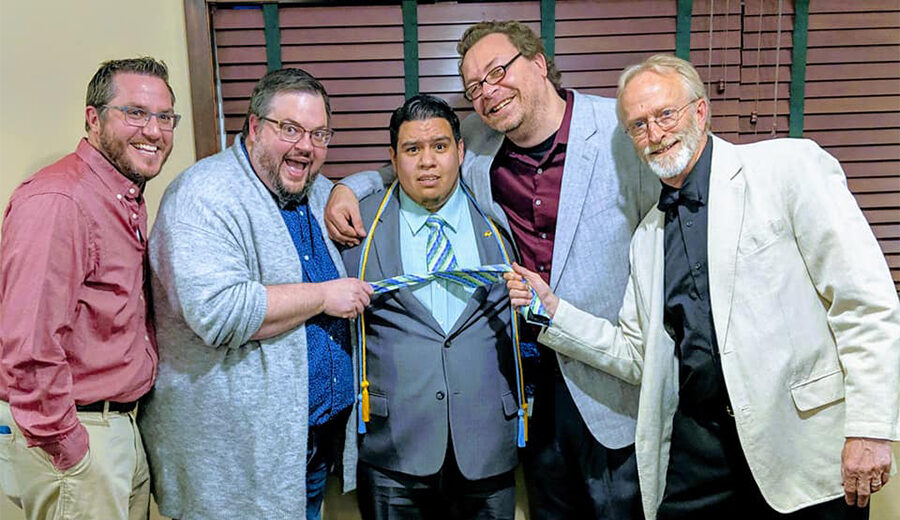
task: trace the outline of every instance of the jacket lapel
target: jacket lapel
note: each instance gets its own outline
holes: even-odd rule
[[[374,236],[371,248],[369,263],[367,267],[366,280],[375,281],[403,274],[399,231],[400,219],[398,194],[394,193],[383,212]],[[389,293],[388,298],[394,298],[413,316],[442,336],[444,332],[432,315],[412,293],[409,288],[402,288]],[[373,251],[375,258],[370,258]],[[375,259],[375,265],[371,264]]]
[[[710,302],[720,350],[724,353],[727,349],[728,328],[730,321],[736,264],[737,248],[744,217],[746,179],[743,174],[742,164],[733,145],[713,136],[713,146],[709,193],[708,242],[709,280]]]
[[[552,260],[551,287],[556,290],[566,260],[569,254],[594,171],[599,148],[598,143],[590,138],[597,132],[592,108],[581,110],[579,103],[586,102],[577,92],[573,98],[572,115],[561,187]]]

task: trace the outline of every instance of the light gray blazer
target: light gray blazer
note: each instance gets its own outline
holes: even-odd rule
[[[482,479],[509,471],[516,466],[517,403],[514,353],[510,329],[510,305],[504,283],[476,289],[451,330],[447,334],[408,288],[374,297],[365,314],[367,333],[367,372],[370,385],[370,420],[359,444],[360,459],[377,467],[419,476],[431,475],[439,471],[444,462],[449,438],[462,475],[471,480]],[[403,273],[400,242],[399,196],[395,193],[383,212],[371,244],[364,280],[375,281]],[[482,265],[504,263],[503,258],[493,233],[472,203],[468,202],[479,255]],[[362,220],[368,229],[383,198],[383,192],[378,192],[361,201]],[[344,260],[348,274],[357,276],[362,245],[344,251]],[[512,254],[511,244],[506,243],[507,250]]]
[[[617,124],[614,99],[581,94],[574,91],[574,104],[562,182],[552,263],[551,286],[557,295],[578,307],[603,318],[614,319],[618,314],[629,273],[628,253],[631,236],[643,216],[657,200],[660,182],[640,162],[628,137]],[[585,422],[596,439],[607,448],[619,448],[633,444],[639,388],[564,355],[557,356],[568,387]],[[509,226],[502,208],[494,202],[491,190],[490,168],[505,136],[487,127],[474,113],[462,123],[462,135],[467,150],[461,174],[474,193],[477,203],[509,233]],[[360,197],[377,190],[394,178],[389,166],[376,172],[363,172],[343,181]]]
[[[159,354],[159,369],[156,385],[142,405],[140,423],[153,478],[155,495],[162,514],[184,520],[234,518],[302,518],[306,507],[305,481],[308,427],[308,378],[306,332],[303,326],[269,339],[254,341],[250,339],[261,325],[266,311],[266,285],[302,282],[302,268],[296,249],[273,198],[254,173],[238,144],[199,162],[182,173],[167,187],[149,242]],[[333,185],[320,176],[309,191],[309,208],[321,224],[324,206]],[[355,487],[356,442],[346,442],[343,460],[345,488]],[[330,240],[325,241],[338,272],[344,272],[340,256]],[[351,414],[346,431],[352,441],[355,429],[355,414]]]

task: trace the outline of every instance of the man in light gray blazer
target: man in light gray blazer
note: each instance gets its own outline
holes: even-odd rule
[[[517,463],[517,387],[510,305],[503,283],[471,288],[446,279],[434,279],[390,292],[376,294],[364,315],[364,356],[361,388],[368,394],[361,403],[366,434],[359,436],[359,505],[365,520],[397,518],[513,519],[515,515],[514,467]],[[391,158],[398,171],[398,183],[361,201],[362,216],[371,234],[369,241],[343,252],[347,273],[372,282],[406,273],[428,273],[438,269],[429,259],[447,258],[445,269],[468,268],[508,262],[503,251],[513,251],[478,208],[458,179],[463,150],[458,118],[446,102],[430,95],[411,97],[391,118]]]
[[[614,318],[617,314],[628,276],[628,250],[631,234],[657,197],[659,182],[645,171],[616,119],[614,100],[561,89],[559,72],[545,55],[539,37],[519,22],[485,22],[469,27],[458,46],[462,80],[476,113],[463,122],[462,133],[467,147],[462,173],[479,203],[514,238],[524,265],[540,273],[556,291],[598,317]],[[535,346],[535,355],[524,371],[533,395],[529,446],[522,452],[533,518],[631,518],[641,515],[633,443],[639,389],[580,362]],[[377,190],[393,177],[393,169],[385,168],[378,172],[367,172],[350,177],[334,189],[325,214],[331,238],[352,244],[364,235],[355,199]],[[524,338],[534,341],[537,331],[524,330]]]

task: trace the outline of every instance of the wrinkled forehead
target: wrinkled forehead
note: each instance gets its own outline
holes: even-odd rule
[[[636,111],[642,112],[653,111],[680,103],[688,97],[688,91],[685,84],[676,73],[661,73],[651,70],[638,72],[624,87],[621,97],[622,108],[627,115]]]

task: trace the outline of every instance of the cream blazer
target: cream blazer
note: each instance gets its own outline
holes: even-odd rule
[[[742,447],[753,475],[766,501],[782,514],[841,496],[841,453],[845,436],[858,436],[898,440],[898,398],[900,391],[900,304],[883,255],[847,184],[839,162],[810,140],[780,139],[738,146],[714,137],[710,184],[708,248],[710,298],[726,384]],[[673,417],[678,401],[678,370],[673,341],[663,328],[664,263],[663,258],[664,214],[654,207],[636,230],[630,249],[631,273],[617,325],[596,317],[561,301],[551,326],[543,331],[538,340],[555,350],[641,386],[636,435],[638,468],[646,518],[654,519],[664,491]]]

